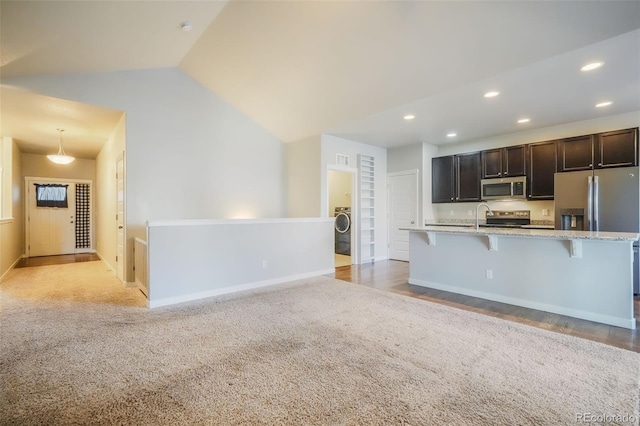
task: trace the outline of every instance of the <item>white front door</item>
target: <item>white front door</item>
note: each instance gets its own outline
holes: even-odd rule
[[[409,261],[409,232],[400,230],[401,227],[412,227],[417,226],[418,218],[418,170],[414,170],[403,172],[391,173],[388,175],[389,201],[388,217],[389,223],[389,258],[397,260]]]
[[[32,181],[28,189],[28,200],[29,212],[28,219],[29,233],[28,250],[29,256],[42,256],[68,254],[75,253],[75,206],[75,183],[68,183],[37,181]],[[33,184],[60,184],[67,185],[67,207],[37,207],[37,187]]]
[[[116,274],[119,279],[124,282],[125,281],[124,272],[124,243],[125,239],[124,232],[124,160],[123,156],[119,156],[116,165],[116,179],[117,197],[116,204],[117,208],[116,217],[117,235],[116,258]]]

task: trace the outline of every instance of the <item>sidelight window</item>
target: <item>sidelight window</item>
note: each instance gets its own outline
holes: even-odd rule
[[[36,188],[36,203],[37,207],[47,207],[68,208],[67,189],[69,185],[51,184],[35,184]]]

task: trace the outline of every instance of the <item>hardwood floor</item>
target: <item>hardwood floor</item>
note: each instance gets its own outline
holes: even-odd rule
[[[637,329],[631,330],[555,314],[472,297],[408,284],[409,270],[409,263],[391,260],[362,265],[354,265],[335,268],[335,274],[328,275],[338,279],[437,303],[500,318],[511,321],[607,344],[640,353],[640,337]],[[634,311],[636,320],[640,319],[640,298],[636,297],[634,301]]]
[[[79,262],[97,261],[101,259],[94,253],[83,253],[79,254],[75,254],[51,256],[46,256],[26,258],[21,259],[16,268],[63,264]]]

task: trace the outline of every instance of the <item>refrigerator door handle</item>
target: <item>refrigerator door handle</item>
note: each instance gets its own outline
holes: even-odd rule
[[[592,231],[593,229],[593,219],[592,215],[593,205],[593,180],[592,176],[588,176],[587,195],[587,230]]]
[[[594,231],[599,232],[599,177],[595,175],[594,180],[594,188],[593,192],[594,196],[593,204],[594,218]]]

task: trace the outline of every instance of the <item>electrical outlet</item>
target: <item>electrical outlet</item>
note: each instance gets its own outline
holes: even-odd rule
[[[469,209],[468,211],[467,209],[467,214],[468,216],[472,216],[474,215],[473,210]]]
[[[265,260],[262,261],[262,266],[263,268],[267,268],[267,261]]]
[[[486,269],[485,274],[487,279],[493,279],[493,271],[490,269]]]
[[[542,216],[549,216],[549,210],[547,209],[542,209]]]
[[[449,213],[450,216],[453,216],[454,214],[454,210],[450,210]]]

